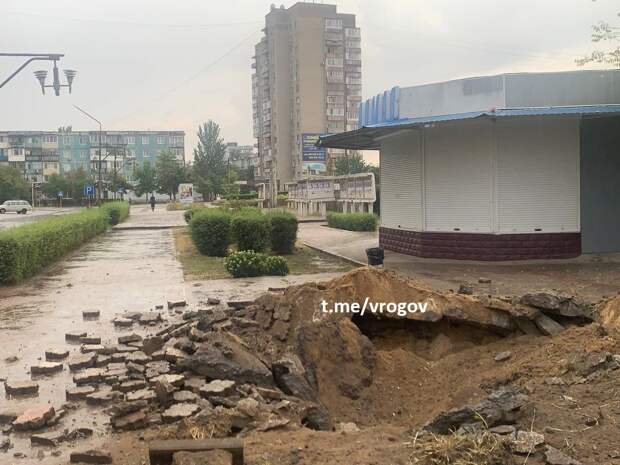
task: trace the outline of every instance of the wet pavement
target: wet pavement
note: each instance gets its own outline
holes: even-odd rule
[[[45,360],[45,351],[49,349],[70,350],[70,357],[80,352],[80,346],[67,343],[65,337],[66,332],[78,330],[101,338],[103,344],[116,342],[119,335],[134,333],[144,336],[152,334],[181,317],[166,309],[162,310],[165,322],[152,327],[115,328],[111,320],[126,311],[147,311],[170,300],[187,300],[187,309],[200,308],[209,296],[227,300],[244,300],[257,297],[271,287],[280,287],[312,280],[325,280],[339,274],[333,273],[295,276],[184,282],[181,266],[175,258],[173,228],[183,225],[182,212],[167,212],[163,208],[154,213],[144,207],[132,207],[130,219],[120,228],[115,228],[86,245],[63,261],[21,285],[0,288],[0,378],[12,381],[36,380],[39,384],[39,396],[29,398],[9,398],[5,395],[4,386],[0,384],[0,411],[14,410],[20,413],[29,407],[50,404],[58,410],[65,402],[65,390],[74,385],[66,361],[62,372],[48,376],[30,377],[30,367]],[[5,453],[0,450],[0,464],[36,464],[48,465],[67,464],[70,451],[102,447],[109,438],[109,420],[102,407],[89,407],[82,401],[78,410],[72,410],[56,425],[37,432],[60,431],[82,427],[94,429],[95,434],[90,438],[63,443],[57,448],[29,444],[32,432],[0,434],[0,442],[8,436],[14,446]],[[98,319],[84,320],[82,310],[96,309],[101,312]],[[14,453],[23,453],[25,457],[15,458]],[[13,363],[6,360],[10,357],[18,357]]]
[[[0,378],[7,378],[11,381],[30,380],[29,370],[32,365],[43,360],[45,350],[54,348],[71,350],[70,356],[79,353],[79,345],[71,345],[65,342],[65,333],[75,330],[87,332],[89,336],[100,336],[103,343],[115,342],[119,335],[135,332],[142,335],[155,332],[162,327],[116,329],[111,322],[112,318],[126,311],[146,311],[169,300],[186,298],[181,268],[174,258],[171,230],[138,230],[133,231],[112,231],[90,243],[61,264],[24,285],[0,289]],[[39,397],[7,399],[4,392],[4,386],[0,387],[0,410],[23,410],[27,407],[49,403],[57,409],[65,403],[65,389],[73,385],[72,375],[65,364],[63,372],[49,376],[32,377],[39,382]],[[68,462],[68,454],[62,446],[60,458],[51,456],[52,448],[41,446],[30,446],[30,432],[10,434],[15,447],[4,454],[0,453],[0,463],[28,463],[57,464]],[[90,439],[76,441],[76,447],[95,447],[102,443],[101,433],[106,430],[107,417],[100,407],[86,407],[69,412],[56,428],[46,428],[45,431],[61,431],[66,428],[88,427],[94,429],[96,434]],[[82,310],[97,309],[101,312],[99,319],[85,320],[82,316]],[[23,452],[28,457],[21,459],[13,459],[14,452]],[[4,361],[13,355],[19,360],[11,364]],[[46,457],[40,461],[37,457],[41,449]]]
[[[546,289],[555,289],[578,295],[593,301],[597,301],[604,297],[614,295],[620,292],[620,253],[594,254],[583,255],[574,259],[503,262],[478,262],[454,260],[427,259],[386,251],[384,263],[385,267],[408,275],[413,278],[423,281],[435,289],[443,291],[459,289],[460,284],[470,285],[476,293],[515,295]],[[366,263],[365,248],[378,246],[378,232],[355,232],[336,229],[327,227],[325,223],[300,223],[299,236],[300,240],[309,245],[329,253],[362,263]],[[480,278],[490,279],[491,283],[483,284],[478,282]]]

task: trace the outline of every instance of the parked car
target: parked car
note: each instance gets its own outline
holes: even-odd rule
[[[27,201],[21,200],[9,200],[0,205],[0,215],[8,212],[12,212],[25,214],[29,211],[32,210],[32,206]]]

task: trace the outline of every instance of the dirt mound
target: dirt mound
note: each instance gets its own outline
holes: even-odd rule
[[[544,318],[554,324],[558,332],[565,328],[543,313],[544,309],[526,305],[515,299],[436,292],[424,284],[379,268],[360,268],[330,281],[289,287],[282,293],[267,293],[240,312],[233,330],[269,367],[292,351],[302,363],[304,372],[299,374],[318,392],[316,397],[338,421],[355,421],[365,424],[386,420],[401,424],[410,423],[421,424],[446,409],[455,407],[464,401],[485,395],[479,385],[489,378],[505,376],[503,368],[511,363],[498,364],[493,356],[540,338],[542,332],[537,329],[539,319]],[[339,312],[325,313],[322,308],[333,309],[336,302],[357,303],[361,306],[380,303],[429,303],[428,311],[403,313],[384,311],[380,313],[367,311],[365,315]],[[548,302],[540,297],[535,302]]]
[[[620,295],[613,298],[604,301],[597,306],[598,318],[600,323],[607,328],[613,329],[620,330]]]

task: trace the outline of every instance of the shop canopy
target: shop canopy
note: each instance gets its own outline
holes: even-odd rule
[[[427,125],[455,121],[482,119],[511,118],[526,117],[594,117],[620,115],[620,104],[611,104],[609,105],[592,105],[570,106],[523,108],[510,108],[445,115],[410,118],[384,122],[373,125],[365,126],[357,130],[323,136],[319,140],[316,145],[320,147],[359,150],[379,150],[381,139],[407,129],[413,129]]]

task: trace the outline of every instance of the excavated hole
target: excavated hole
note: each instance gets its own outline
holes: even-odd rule
[[[355,315],[352,320],[364,335],[370,339],[378,350],[385,350],[402,349],[407,350],[428,361],[436,361],[449,354],[465,351],[474,347],[488,344],[499,340],[504,337],[490,331],[468,325],[460,324],[444,320],[434,323],[403,319],[389,319]]]

